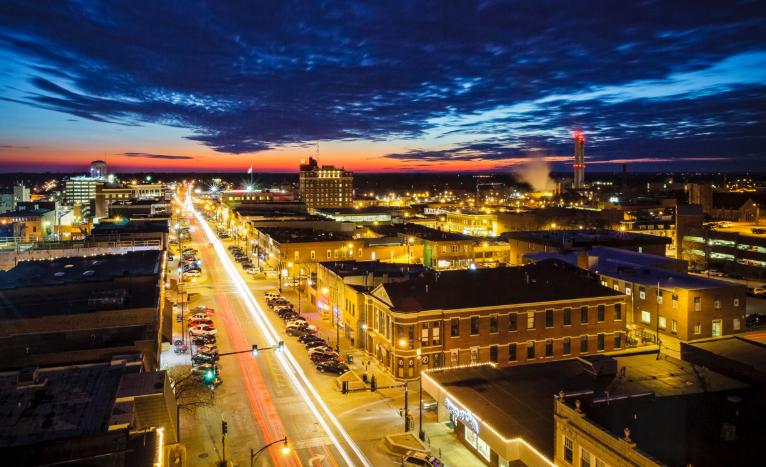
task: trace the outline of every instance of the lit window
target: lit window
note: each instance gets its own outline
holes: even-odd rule
[[[645,292],[645,288],[642,286],[640,286],[639,289],[639,298],[643,300],[643,298],[644,300],[646,295]]]
[[[527,329],[534,329],[535,327],[535,312],[528,312],[527,315]]]
[[[701,311],[701,297],[697,296],[698,297],[694,297],[694,311]]]
[[[733,330],[740,330],[741,326],[741,323],[740,318],[733,318]]]
[[[573,460],[573,440],[567,437],[564,437],[564,458],[566,461],[571,463]]]
[[[650,312],[646,311],[642,311],[641,314],[641,320],[642,322],[647,324],[651,323],[651,317]]]
[[[740,303],[739,298],[734,298],[733,301],[733,306],[738,308]]]
[[[678,326],[677,319],[676,321],[675,319],[671,321],[671,333],[676,334],[677,334],[678,330]]]
[[[701,322],[696,322],[694,326],[694,333],[695,335],[699,335],[702,334],[702,327]]]
[[[662,316],[659,316],[659,320],[658,323],[659,329],[665,330],[667,326],[666,317]]]

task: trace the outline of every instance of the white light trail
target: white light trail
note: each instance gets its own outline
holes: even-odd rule
[[[289,376],[293,384],[342,456],[347,465],[352,466],[356,465],[373,466],[321,398],[289,350],[285,347],[283,352],[275,354]],[[262,330],[267,340],[267,345],[274,346],[281,340],[280,336],[268,320],[263,310],[229,258],[223,245],[204,219],[192,206],[187,194],[187,210],[193,213],[201,226],[208,240],[212,244],[231,279],[241,293],[248,310]],[[317,407],[317,404],[359,459],[360,464],[354,462],[334,434]],[[310,397],[306,390],[310,392],[315,400]]]

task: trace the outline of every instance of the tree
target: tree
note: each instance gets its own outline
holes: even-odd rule
[[[180,411],[183,410],[193,413],[200,407],[212,406],[214,403],[214,392],[211,387],[204,383],[200,377],[192,372],[192,367],[187,365],[173,367],[167,370],[176,398],[177,409],[176,420],[180,439]]]

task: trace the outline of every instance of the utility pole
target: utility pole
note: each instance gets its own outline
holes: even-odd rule
[[[657,360],[659,360],[661,352],[661,343],[659,333],[660,301],[662,296],[661,292],[659,279],[657,283],[656,300],[656,338],[658,347]]]
[[[408,399],[408,384],[406,381],[404,384],[404,406],[405,428],[405,433],[408,433],[410,430],[409,408]]]
[[[225,444],[225,439],[228,429],[227,422],[222,419],[221,425],[222,435],[222,465],[226,466]]]

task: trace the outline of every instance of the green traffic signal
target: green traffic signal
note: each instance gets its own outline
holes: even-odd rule
[[[213,370],[209,370],[205,375],[204,378],[206,383],[211,383],[214,381],[215,377],[215,373]]]

